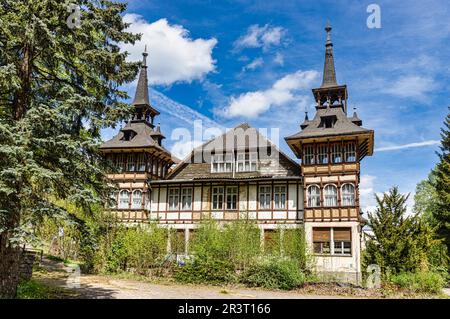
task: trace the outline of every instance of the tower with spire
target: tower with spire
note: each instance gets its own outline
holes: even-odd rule
[[[304,186],[303,192],[304,204],[303,216],[306,238],[317,257],[317,270],[334,273],[360,273],[360,243],[359,239],[364,221],[360,207],[359,196],[360,174],[360,163],[363,157],[373,155],[374,131],[362,127],[362,123],[355,110],[351,118],[347,114],[348,91],[346,85],[341,85],[337,82],[331,33],[332,27],[328,22],[325,28],[326,33],[325,54],[322,83],[320,87],[312,89],[315,102],[315,115],[312,120],[306,115],[299,132],[285,138],[288,145],[301,162],[301,174]]]
[[[111,165],[108,178],[118,187],[118,191],[112,194],[110,211],[121,220],[130,221],[147,221],[150,209],[150,190],[148,183],[152,180],[165,178],[170,168],[174,163],[174,159],[171,154],[162,144],[164,138],[159,123],[155,127],[154,120],[160,113],[150,104],[148,85],[147,52],[145,48],[134,99],[131,105],[133,109],[133,114],[124,127],[111,139],[101,145],[100,149]]]

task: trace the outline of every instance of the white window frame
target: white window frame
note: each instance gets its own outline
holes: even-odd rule
[[[119,192],[115,191],[110,194],[110,199],[113,204],[108,205],[110,209],[114,209],[117,208],[118,204],[118,196]]]
[[[332,143],[331,146],[331,163],[336,163],[334,164],[341,163],[342,163],[342,148],[340,143]],[[339,161],[336,160],[338,157]]]
[[[321,199],[321,191],[319,186],[315,184],[314,184],[307,186],[307,203],[308,207],[320,207]],[[317,189],[317,192],[313,194],[311,193],[311,189],[314,189],[312,188]]]
[[[121,209],[129,209],[130,199],[130,192],[127,190],[121,190],[119,193],[119,204],[118,208]]]
[[[134,172],[136,168],[135,158],[134,154],[128,154],[127,159],[127,171],[130,172]],[[132,166],[132,167],[130,166],[131,164]],[[132,159],[131,161],[129,160]],[[133,169],[130,169],[131,168]]]
[[[338,188],[333,184],[326,184],[323,190],[324,194],[324,207],[337,207],[338,205]],[[334,193],[329,191],[332,189],[336,192]]]
[[[341,186],[341,196],[342,206],[355,206],[356,200],[356,189],[354,184],[350,183],[346,183]],[[349,192],[346,188],[348,186],[352,188],[352,191]]]
[[[138,154],[137,155],[137,167],[136,167],[138,172],[145,172],[145,168],[146,164],[145,159],[145,155],[144,153],[140,153]]]
[[[191,187],[183,187],[185,188],[181,188],[181,200],[180,202],[181,206],[181,210],[186,211],[192,210],[192,204],[193,192],[193,188]]]
[[[169,186],[168,193],[168,203],[167,203],[169,212],[170,211],[174,211],[179,210],[180,200],[180,189],[178,188],[172,187],[171,189]]]
[[[212,210],[223,210],[224,202],[224,191],[225,191],[223,186],[213,186],[212,189],[212,201],[211,206],[212,204]]]
[[[314,145],[305,145],[304,147],[303,164],[307,165],[311,165],[315,164],[315,157],[314,150],[315,152]]]
[[[226,210],[237,210],[238,200],[237,201],[238,193],[238,187],[236,186],[227,186],[226,189],[226,194],[225,199],[226,197],[226,204],[225,202],[226,208]]]
[[[317,158],[318,160],[318,164],[327,164],[329,163],[328,152],[328,146],[325,144],[320,144],[317,146],[318,150],[318,154]]]
[[[211,155],[211,173],[229,173],[233,172],[233,165],[234,163],[232,154],[228,153],[224,153],[226,154],[217,154]]]
[[[123,154],[117,154],[116,157],[116,168],[117,172],[123,172],[124,170],[124,158]]]
[[[132,203],[131,208],[134,209],[142,209],[142,196],[143,192],[141,190],[137,189],[138,190],[133,190],[132,195]]]
[[[277,209],[285,209],[286,207],[286,197],[287,189],[286,185],[279,185],[275,184],[274,187],[274,208]]]
[[[248,172],[257,171],[258,167],[258,153],[256,152],[241,152],[237,154],[236,168],[236,172]]]
[[[272,188],[271,185],[259,185],[259,194],[258,198],[259,202],[259,209],[263,210],[264,209],[266,210],[271,209],[272,192]]]
[[[344,155],[345,162],[355,162],[356,160],[356,146],[355,142],[348,142],[344,144],[345,150],[345,157]]]

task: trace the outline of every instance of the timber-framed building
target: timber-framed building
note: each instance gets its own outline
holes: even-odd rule
[[[261,228],[261,241],[267,240],[275,229],[297,228],[304,227],[307,242],[315,256],[317,270],[353,276],[361,273],[360,262],[362,215],[359,202],[360,162],[364,157],[373,155],[374,131],[364,128],[356,112],[348,116],[348,94],[346,85],[337,84],[331,36],[331,28],[328,24],[325,29],[327,33],[323,79],[321,86],[312,90],[316,105],[316,114],[311,120],[306,115],[299,132],[284,139],[299,161],[290,158],[254,128],[245,123],[234,128],[194,149],[183,161],[177,161],[162,145],[163,136],[159,126],[155,127],[153,120],[159,113],[149,103],[146,58],[145,52],[134,101],[135,115],[116,136],[102,145],[101,150],[116,166],[116,170],[108,176],[118,184],[119,191],[113,195],[115,204],[110,210],[120,219],[127,222],[139,222],[154,221],[162,226],[174,228],[186,244],[180,249],[187,253],[187,244],[199,221],[205,218],[212,218],[224,222],[243,218],[255,220]]]

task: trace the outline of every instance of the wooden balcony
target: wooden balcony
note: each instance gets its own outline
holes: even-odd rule
[[[360,216],[359,215],[359,207],[339,207],[323,208],[319,207],[317,208],[305,208],[304,217],[305,221],[326,221],[333,220],[338,221],[359,220]]]
[[[324,175],[337,174],[354,173],[360,170],[360,165],[357,161],[353,163],[328,164],[316,165],[302,165],[302,171],[304,175]]]

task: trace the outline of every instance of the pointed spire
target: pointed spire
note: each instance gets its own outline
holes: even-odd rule
[[[307,110],[306,112],[305,110],[305,121],[309,121],[308,114]]]
[[[145,45],[145,49],[143,53],[143,60],[138,81],[134,100],[132,104],[135,105],[150,105],[149,98],[148,88],[147,67],[147,63],[146,59],[148,55],[147,51],[147,47]]]
[[[325,59],[323,75],[323,81],[321,87],[337,86],[336,76],[334,63],[333,50],[333,46],[331,38],[331,32],[332,28],[328,20],[325,30],[327,33]]]

